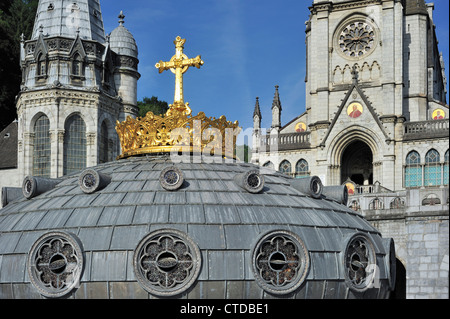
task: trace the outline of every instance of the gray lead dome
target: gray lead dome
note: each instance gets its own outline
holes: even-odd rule
[[[138,58],[138,48],[135,40],[131,32],[127,28],[123,26],[125,17],[122,11],[119,16],[119,26],[112,31],[110,35],[110,46],[113,51],[120,55],[130,56],[134,58]]]
[[[129,158],[89,168],[112,179],[106,186],[87,194],[78,186],[81,173],[63,177],[55,187],[31,199],[21,198],[11,202],[0,211],[0,298],[50,298],[55,295],[71,298],[152,298],[164,297],[183,298],[387,298],[395,280],[394,246],[391,239],[386,239],[360,215],[324,195],[317,199],[303,193],[291,186],[292,179],[277,172],[241,162],[221,163],[173,163],[168,155]],[[235,178],[256,170],[264,177],[264,186],[259,193],[251,193],[236,183]],[[183,174],[184,182],[177,190],[167,190],[160,185],[160,174],[166,167],[175,167]],[[38,267],[45,244],[53,251],[49,266]],[[54,288],[49,284],[62,274],[67,286]],[[72,265],[76,265],[80,279],[75,286],[71,276]],[[33,278],[28,274],[33,267],[46,269],[46,276],[33,271]],[[58,253],[60,245],[65,253]]]

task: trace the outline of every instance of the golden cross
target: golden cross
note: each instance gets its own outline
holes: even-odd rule
[[[170,69],[171,72],[175,74],[175,85],[174,104],[169,106],[190,115],[191,111],[187,103],[184,102],[183,89],[183,75],[191,65],[200,68],[204,63],[201,59],[200,55],[194,58],[190,59],[183,53],[184,45],[187,39],[183,39],[179,36],[177,36],[174,42],[176,49],[176,54],[171,58],[169,62],[158,61],[154,66],[159,69],[159,73]]]

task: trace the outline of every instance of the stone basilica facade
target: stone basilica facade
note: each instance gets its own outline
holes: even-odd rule
[[[119,16],[119,26],[106,36],[99,0],[66,1],[40,0],[31,40],[21,39],[21,49],[22,84],[17,99],[18,122],[4,130],[17,130],[17,158],[15,165],[3,165],[1,173],[0,186],[20,186],[26,175],[55,178],[95,165],[113,160],[120,153],[120,145],[115,129],[116,120],[122,121],[129,115],[135,116],[137,112],[137,82],[140,76],[138,72],[138,48],[132,35],[124,26],[124,16],[122,11]]]
[[[253,148],[252,161],[264,167],[269,167],[297,178],[318,175],[325,185],[346,184],[349,190],[348,206],[364,215],[385,235],[394,237],[396,245],[398,274],[405,282],[404,295],[409,298],[448,298],[449,243],[448,239],[449,229],[449,109],[446,99],[447,81],[444,71],[444,60],[439,51],[433,21],[434,4],[413,0],[320,1],[315,0],[310,8],[311,13],[306,25],[306,111],[282,126],[280,88],[276,86],[272,109],[272,126],[266,130],[261,128],[262,116],[260,102],[257,97],[254,113]]]

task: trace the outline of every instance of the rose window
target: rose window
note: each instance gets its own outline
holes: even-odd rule
[[[367,53],[371,52],[374,47],[375,41],[375,33],[373,27],[365,22],[359,21],[357,22],[353,22],[345,26],[340,33],[338,37],[338,44],[342,53],[346,56],[355,58],[360,57]]]
[[[309,268],[309,258],[307,250],[301,240],[294,234],[284,231],[277,231],[264,236],[257,245],[253,253],[253,268],[258,284],[265,290],[274,294],[285,294],[295,291],[303,282]]]
[[[174,166],[164,168],[161,173],[159,178],[160,184],[165,190],[173,191],[179,189],[182,185],[184,181],[184,176],[181,170]]]
[[[368,239],[363,236],[357,235],[348,243],[345,255],[345,259],[346,277],[347,281],[350,285],[350,287],[357,291],[363,291],[371,287],[375,273],[374,265],[376,265],[374,249]]]
[[[44,235],[33,245],[28,258],[28,270],[32,284],[36,287],[41,294],[47,297],[60,297],[65,295],[75,288],[79,282],[81,276],[83,265],[83,256],[82,251],[78,242],[72,235],[62,232],[55,232]]]
[[[195,281],[200,271],[200,252],[196,244],[182,233],[175,230],[160,230],[148,236],[142,240],[135,252],[134,259],[134,267],[136,276],[140,284],[150,293],[161,296],[172,296],[183,292],[189,288]]]

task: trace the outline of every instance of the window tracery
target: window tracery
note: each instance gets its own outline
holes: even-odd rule
[[[152,294],[160,296],[173,296],[181,293],[187,290],[196,280],[200,271],[201,265],[201,259],[200,250],[194,242],[182,232],[175,230],[165,229],[167,230],[160,230],[150,234],[141,241],[134,253],[134,257],[133,261],[135,274],[138,281],[145,290]]]
[[[33,175],[41,177],[50,177],[51,157],[50,128],[50,121],[46,115],[41,115],[35,123],[34,128],[34,135],[33,140],[34,144],[33,151]]]
[[[44,235],[38,239],[32,247],[28,259],[28,271],[31,282],[36,289],[44,296],[52,298],[57,298],[68,294],[78,285],[83,269],[84,261],[82,249],[77,239],[71,234],[63,232],[52,232]]]
[[[309,270],[309,257],[307,249],[301,239],[296,235],[287,231],[274,231],[261,238],[253,251],[253,271],[259,285],[265,290],[274,294],[287,294],[296,290],[304,281]]]

